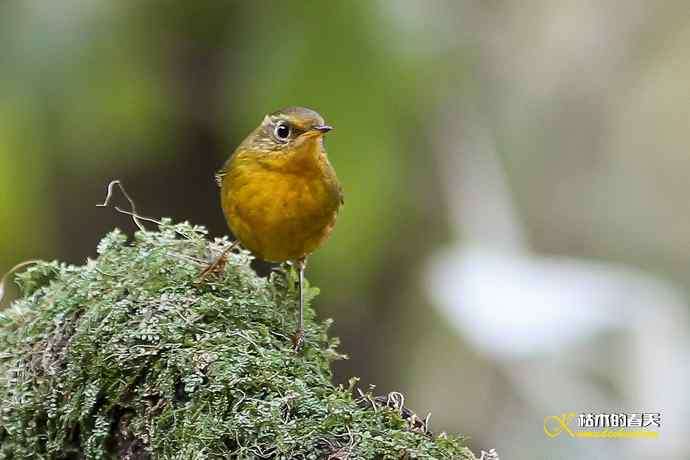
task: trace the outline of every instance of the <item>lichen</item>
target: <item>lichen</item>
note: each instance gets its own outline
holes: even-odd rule
[[[251,255],[242,251],[230,253],[223,270],[199,281],[198,274],[227,241],[208,241],[204,228],[164,221],[157,231],[138,231],[131,242],[115,229],[98,244],[98,258],[78,267],[55,262],[38,263],[16,277],[24,295],[0,314],[0,459],[50,458],[209,459],[223,458],[330,459],[473,458],[460,437],[431,435],[415,429],[397,408],[364,404],[351,386],[335,386],[331,381],[331,363],[342,356],[336,350],[337,340],[327,337],[328,321],[318,322],[309,304],[318,291],[311,287],[307,294],[305,345],[299,354],[293,351],[289,337],[295,327],[295,277],[287,268],[278,268],[267,278],[258,277],[250,267]]]

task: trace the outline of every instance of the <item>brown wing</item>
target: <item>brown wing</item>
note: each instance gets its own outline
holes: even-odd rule
[[[215,182],[217,183],[218,187],[222,187],[223,179],[226,174],[226,171],[224,170],[220,170],[222,171],[218,171],[214,176]]]

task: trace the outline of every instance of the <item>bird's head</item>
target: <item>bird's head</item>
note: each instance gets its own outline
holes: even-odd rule
[[[318,113],[310,109],[302,107],[288,107],[271,113],[265,116],[260,126],[253,131],[242,144],[243,149],[264,153],[280,153],[296,151],[322,144],[322,136],[334,128],[325,124],[323,117]]]

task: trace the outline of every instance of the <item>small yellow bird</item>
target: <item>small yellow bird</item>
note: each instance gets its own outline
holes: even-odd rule
[[[338,212],[343,203],[343,194],[334,169],[327,158],[323,142],[323,135],[332,129],[317,112],[303,107],[288,107],[266,115],[261,124],[238,146],[218,176],[221,203],[228,225],[239,242],[259,259],[274,262],[292,261],[299,271],[299,312],[298,327],[293,340],[296,349],[301,346],[304,336],[304,273],[307,257],[327,239],[334,226]]]

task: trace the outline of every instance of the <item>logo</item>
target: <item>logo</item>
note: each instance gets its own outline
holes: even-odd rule
[[[554,438],[564,434],[574,438],[656,438],[660,433],[654,429],[661,427],[661,413],[579,413],[571,412],[562,414],[544,417],[544,432],[548,438]]]

